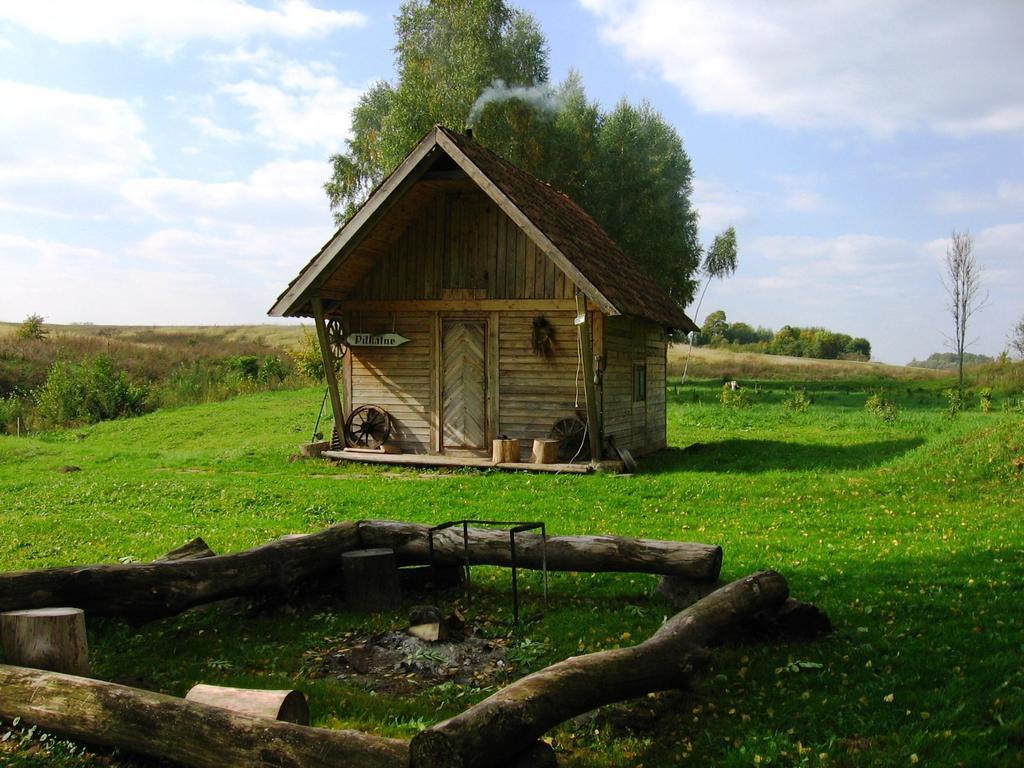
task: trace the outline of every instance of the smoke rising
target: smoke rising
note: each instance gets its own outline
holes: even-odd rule
[[[514,99],[524,101],[539,110],[546,112],[556,112],[561,108],[563,100],[559,93],[550,85],[546,83],[532,86],[509,86],[501,79],[497,79],[484,90],[473,104],[466,122],[466,128],[473,128],[478,121],[483,111],[489,104]]]

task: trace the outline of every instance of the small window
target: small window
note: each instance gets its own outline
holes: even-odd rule
[[[633,402],[641,402],[646,401],[647,385],[647,375],[646,364],[634,364],[633,387]]]

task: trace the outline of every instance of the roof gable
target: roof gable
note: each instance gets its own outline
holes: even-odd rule
[[[352,218],[342,226],[292,282],[270,311],[271,315],[302,315],[311,295],[335,271],[418,180],[443,150],[537,245],[596,305],[609,315],[636,315],[682,331],[698,329],[679,306],[629,257],[586,212],[571,199],[463,135],[438,126],[429,131],[401,165],[378,186]]]

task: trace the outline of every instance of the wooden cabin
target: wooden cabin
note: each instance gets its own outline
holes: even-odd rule
[[[384,409],[392,421],[387,450],[450,456],[490,456],[493,439],[504,437],[523,441],[523,460],[528,462],[533,439],[572,433],[586,445],[579,455],[611,455],[620,448],[639,456],[666,446],[666,355],[669,330],[698,330],[679,306],[572,200],[473,141],[471,137],[438,127],[429,131],[410,154],[300,272],[269,311],[272,316],[314,317],[326,362],[341,358],[341,374],[328,380],[335,423],[343,423],[364,405]]]

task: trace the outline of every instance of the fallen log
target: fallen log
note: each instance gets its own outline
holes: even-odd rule
[[[632,572],[671,575],[702,581],[716,581],[722,562],[722,547],[698,543],[605,536],[559,536],[546,538],[546,569],[555,571],[612,572]],[[400,565],[421,565],[429,562],[428,525],[391,521],[367,520],[359,522],[359,534],[364,547],[383,547],[393,549]],[[493,529],[469,528],[469,558],[471,564],[511,566],[509,533]],[[461,525],[434,533],[435,560],[439,564],[451,565],[463,562],[464,548]],[[542,567],[541,535],[524,532],[516,536],[517,567],[538,569]]]
[[[737,625],[729,638],[748,641],[765,640],[811,640],[832,633],[832,624],[826,613],[815,605],[790,597],[779,606],[757,613],[742,625]],[[665,598],[676,611],[686,608],[723,586],[723,582],[711,583],[696,582],[672,576],[662,576],[656,591]]]
[[[114,615],[141,621],[174,615],[197,605],[236,596],[257,595],[286,590],[311,577],[335,574],[339,567],[341,554],[361,547],[357,523],[344,522],[314,534],[272,542],[243,552],[201,558],[147,563],[76,566],[29,571],[0,573],[0,611],[59,606],[71,606],[84,609],[88,615]]]
[[[709,659],[708,645],[759,612],[782,605],[789,593],[784,577],[771,571],[758,573],[725,586],[671,618],[646,641],[634,647],[609,650],[567,659],[516,681],[463,713],[416,734],[410,745],[411,768],[479,768],[496,765],[496,756],[512,756],[524,751],[549,729],[568,719],[604,705],[661,690],[690,687],[695,674]]]
[[[275,768],[406,768],[408,764],[408,742],[350,730],[332,730],[295,725],[129,687],[84,678],[5,665],[0,665],[0,718],[9,721],[18,717],[42,730],[195,768],[224,768],[228,766],[263,766]]]

